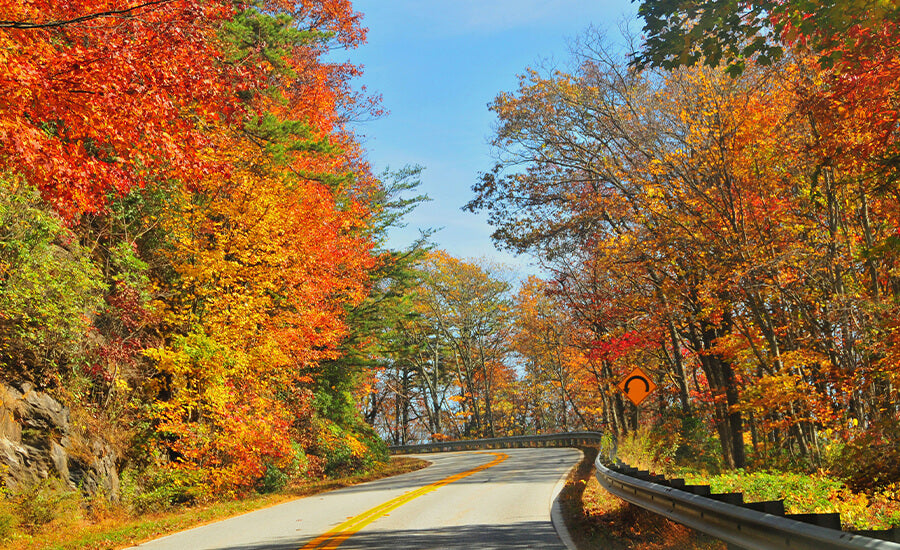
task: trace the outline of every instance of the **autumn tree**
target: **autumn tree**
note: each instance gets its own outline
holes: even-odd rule
[[[713,1],[700,3],[681,1],[668,3],[642,2],[638,10],[639,15],[644,21],[645,42],[634,58],[635,63],[642,66],[652,65],[670,68],[699,63],[714,67],[724,62],[733,75],[750,62],[767,65],[782,59],[788,46],[798,44],[822,55],[824,63],[844,63],[842,52],[860,46],[859,37],[871,38],[885,27],[892,27],[897,21],[897,9],[893,4],[860,0],[837,3],[790,1],[782,2],[763,0],[739,5]]]
[[[383,406],[382,399],[392,399],[401,428],[392,432],[399,435],[397,441],[406,442],[404,429],[409,425],[410,389],[409,356],[414,352],[404,337],[402,327],[415,315],[412,292],[419,283],[419,264],[429,248],[427,231],[405,249],[389,249],[387,243],[389,231],[405,226],[403,218],[421,203],[428,200],[427,196],[414,194],[420,184],[421,166],[407,166],[395,172],[387,170],[381,176],[383,187],[376,189],[367,202],[373,213],[367,225],[367,231],[375,246],[373,253],[375,265],[369,274],[369,293],[365,300],[348,310],[347,321],[350,332],[341,344],[339,357],[324,364],[325,372],[316,382],[326,396],[341,388],[341,400],[324,412],[337,421],[355,421],[358,417],[357,400],[363,408],[365,420],[372,426]]]
[[[499,268],[462,261],[439,252],[434,252],[425,267],[427,274],[424,291],[425,317],[448,344],[453,354],[452,364],[459,386],[459,396],[465,421],[463,434],[493,436],[495,418],[493,409],[495,388],[504,382],[508,368],[504,361],[508,346],[508,292],[510,287],[499,272]]]
[[[398,323],[390,367],[380,377],[381,389],[389,392],[383,398],[390,407],[382,407],[378,414],[397,442],[413,438],[429,438],[433,439],[487,436],[516,429],[509,423],[513,410],[504,389],[515,380],[510,357],[510,283],[506,281],[500,266],[457,259],[441,251],[432,251],[415,265],[417,283],[406,295],[412,306],[407,316]]]
[[[582,348],[578,346],[578,328],[570,312],[553,292],[551,286],[537,278],[531,277],[520,287],[513,306],[515,321],[513,331],[513,347],[521,362],[520,366],[524,371],[521,385],[532,397],[530,416],[536,433],[577,430],[595,426],[594,418],[585,417],[582,410],[597,398],[588,392],[592,385],[585,383],[583,374],[585,355]]]
[[[39,3],[5,5],[0,37],[7,74],[0,83],[2,163],[11,192],[2,235],[41,253],[4,256],[5,299],[21,302],[22,287],[9,275],[29,266],[32,281],[44,281],[52,295],[61,284],[59,309],[3,314],[5,372],[32,370],[32,377],[59,382],[72,397],[86,384],[91,418],[105,418],[107,431],[133,436],[132,447],[121,451],[150,485],[166,479],[188,500],[213,493],[242,492],[291,475],[311,475],[359,466],[382,457],[383,447],[361,423],[346,421],[356,410],[349,401],[366,363],[345,374],[333,366],[339,354],[362,349],[358,341],[349,341],[348,319],[390,272],[394,257],[373,249],[391,219],[410,204],[393,200],[371,172],[347,122],[361,112],[377,114],[377,103],[352,90],[350,80],[360,72],[353,64],[326,61],[324,54],[365,40],[359,16],[345,0],[242,3],[170,0],[122,5],[87,0],[60,5]],[[6,336],[24,332],[37,319],[60,321],[45,336],[69,338],[54,355],[36,360],[23,340],[8,346]],[[29,214],[19,227],[12,223],[14,212]]]
[[[61,4],[57,2],[5,2],[1,10],[7,20],[0,31],[3,66],[7,68],[0,89],[0,136],[4,153],[0,158],[4,167],[22,172],[67,219],[102,209],[109,195],[120,195],[147,182],[150,175],[163,171],[193,179],[211,167],[198,156],[209,144],[201,125],[221,117],[235,119],[239,105],[237,91],[253,89],[258,84],[246,66],[225,62],[215,36],[236,10],[227,2],[178,1],[155,3],[114,16],[81,20],[83,16],[122,7],[114,2],[86,0]],[[65,26],[52,23],[70,20]]]
[[[372,251],[376,220],[369,214],[381,186],[369,172],[352,135],[342,126],[342,111],[352,105],[343,81],[354,72],[351,67],[318,62],[330,39],[329,26],[348,24],[351,35],[341,37],[352,42],[356,17],[349,11],[322,13],[301,9],[281,15],[250,10],[233,19],[225,35],[235,53],[260,50],[267,61],[264,67],[270,81],[280,83],[275,91],[248,99],[259,113],[244,120],[240,128],[219,127],[209,156],[231,167],[225,176],[216,174],[170,191],[161,224],[167,240],[160,252],[169,270],[159,272],[157,284],[169,298],[161,305],[167,329],[173,336],[166,344],[146,352],[159,366],[154,380],[160,393],[159,433],[173,463],[217,465],[219,472],[212,478],[228,486],[252,483],[271,467],[284,469],[299,458],[292,442],[322,461],[316,466],[331,472],[375,459],[381,454],[374,437],[348,416],[355,412],[350,395],[358,377],[332,367],[348,330],[346,313],[361,304],[370,292],[370,274],[376,263]],[[191,357],[195,348],[214,350],[218,369]],[[240,408],[244,427],[238,432],[231,420],[231,409]],[[223,439],[211,434],[231,434]],[[245,471],[242,478],[230,474]]]
[[[897,8],[893,3],[845,2],[834,4],[810,2],[752,2],[739,7],[710,2],[689,6],[685,3],[647,3],[641,5],[648,41],[636,59],[639,64],[672,67],[696,63],[716,64],[721,60],[729,62],[732,75],[754,62],[768,63],[784,56],[809,57],[795,81],[794,97],[797,115],[805,118],[811,130],[807,151],[815,167],[807,203],[810,219],[817,219],[819,226],[814,238],[829,267],[816,266],[812,293],[798,305],[803,321],[816,336],[815,353],[827,355],[837,370],[826,376],[815,367],[818,387],[829,376],[845,381],[841,384],[849,392],[841,407],[865,424],[887,422],[897,408],[888,383],[894,369],[883,361],[883,353],[891,347],[877,335],[894,331],[896,311],[884,298],[896,294],[894,269],[899,254],[893,234],[898,227],[896,203],[897,115],[895,106],[898,60]],[[847,383],[846,373],[871,372],[868,388]],[[827,335],[838,327],[841,335],[839,342]],[[854,250],[865,259],[862,264],[851,258]],[[781,387],[794,385],[785,380]],[[811,416],[823,418],[822,411]]]
[[[717,66],[638,71],[604,48],[601,38],[579,42],[574,72],[526,73],[515,93],[502,93],[492,106],[500,121],[494,143],[500,152],[498,168],[482,177],[469,208],[489,210],[498,244],[535,255],[554,275],[558,291],[582,329],[594,333],[593,354],[598,382],[615,380],[617,360],[638,361],[673,390],[672,398],[657,399],[660,414],[672,406],[691,416],[711,412],[728,466],[744,464],[743,431],[749,430],[756,453],[783,454],[819,463],[821,431],[850,439],[846,426],[861,425],[873,430],[896,415],[896,395],[887,384],[895,371],[883,358],[890,345],[883,327],[892,326],[895,250],[893,243],[895,200],[890,174],[891,133],[875,131],[878,99],[861,109],[868,80],[848,66],[823,70],[819,57],[793,53],[771,67],[747,62],[740,74]],[[622,431],[626,410],[600,393],[602,412]],[[841,97],[831,94],[851,80],[862,86]],[[844,45],[847,56],[866,52]]]

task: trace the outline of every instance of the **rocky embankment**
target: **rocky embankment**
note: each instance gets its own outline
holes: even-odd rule
[[[71,489],[93,494],[101,493],[114,501],[119,497],[119,482],[113,450],[99,438],[73,429],[69,409],[46,393],[38,391],[28,382],[20,385],[0,383],[0,467],[5,469],[4,475],[6,486],[12,491],[20,490],[47,478],[59,478]]]

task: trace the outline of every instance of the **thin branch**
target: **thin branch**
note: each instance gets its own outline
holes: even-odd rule
[[[152,0],[126,9],[98,12],[67,20],[57,21],[51,21],[43,23],[35,23],[18,21],[0,20],[0,28],[27,29],[34,29],[60,27],[66,25],[78,23],[99,18],[121,16],[142,8],[169,3],[175,0]]]

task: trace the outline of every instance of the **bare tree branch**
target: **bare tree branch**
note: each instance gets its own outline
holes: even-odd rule
[[[146,7],[155,6],[172,2],[173,0],[152,0],[138,5],[123,9],[100,12],[90,14],[67,20],[55,21],[50,21],[42,23],[36,23],[20,21],[0,20],[0,28],[27,29],[53,28],[100,18],[121,16]]]

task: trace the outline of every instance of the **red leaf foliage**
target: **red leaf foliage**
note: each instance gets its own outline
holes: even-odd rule
[[[234,3],[216,0],[174,0],[114,17],[102,17],[50,28],[6,29],[0,32],[0,60],[5,69],[0,77],[0,167],[21,170],[67,218],[102,209],[108,194],[121,194],[147,181],[148,174],[176,173],[189,179],[212,169],[198,158],[207,143],[201,132],[203,121],[236,114],[235,82],[253,83],[246,68],[226,63],[215,43],[216,30],[234,13]],[[108,0],[32,1],[0,0],[0,10],[8,19],[38,23],[70,20],[89,14],[122,8],[121,3]]]

